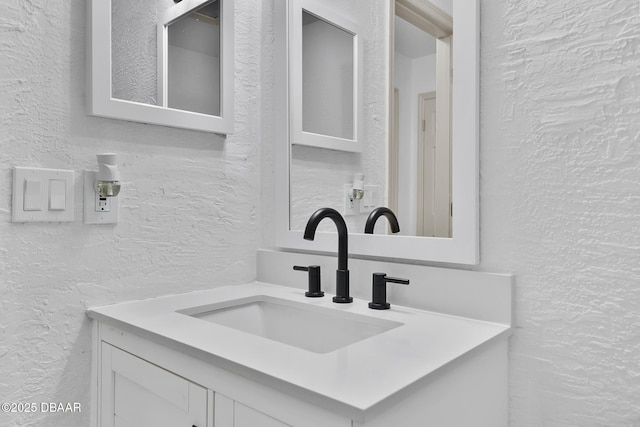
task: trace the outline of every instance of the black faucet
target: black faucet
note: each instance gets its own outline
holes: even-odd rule
[[[316,229],[321,220],[328,217],[333,220],[337,228],[338,234],[338,268],[336,272],[336,296],[332,299],[336,303],[350,303],[354,300],[349,295],[349,283],[348,256],[348,234],[346,224],[341,214],[334,209],[330,208],[321,208],[312,214],[307,223],[303,236],[305,240],[314,240]]]
[[[364,234],[373,234],[374,227],[377,220],[380,216],[384,216],[388,219],[389,223],[392,233],[396,233],[400,231],[398,221],[396,216],[390,208],[384,207],[378,207],[371,211],[366,221]]]

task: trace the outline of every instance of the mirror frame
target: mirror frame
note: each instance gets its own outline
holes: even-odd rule
[[[119,99],[112,97],[111,18],[111,0],[88,0],[88,31],[87,56],[88,68],[87,77],[88,113],[95,116],[202,131],[223,134],[232,134],[234,130],[234,0],[221,0],[221,83],[221,115],[216,116]],[[206,2],[202,0],[184,0],[172,6],[180,16]],[[157,78],[162,78],[161,69]]]
[[[408,236],[349,234],[349,254],[359,256],[463,264],[477,264],[479,260],[479,21],[479,0],[455,0],[453,6],[453,68],[454,72],[452,96],[452,197],[453,209],[451,238],[443,238]],[[287,0],[276,0],[274,27],[276,39],[274,57],[276,112],[274,161],[275,167],[275,243],[279,248],[333,253],[337,251],[337,234],[332,232],[317,233],[314,241],[303,240],[303,230],[290,230],[290,193],[289,176],[291,155],[288,130],[288,72],[289,68],[287,51],[289,32],[287,14]],[[387,126],[389,126],[391,98],[393,90],[392,60],[393,56],[393,20],[395,13],[395,0],[389,0],[388,15],[386,19],[390,43],[387,47],[389,78],[387,82]]]
[[[289,30],[292,43],[288,43],[291,61],[289,65],[291,96],[289,101],[291,106],[291,144],[310,146],[342,151],[357,152],[362,152],[363,147],[362,136],[362,79],[362,67],[363,53],[362,39],[359,28],[355,22],[338,14],[333,10],[317,0],[291,0],[289,11]],[[302,14],[305,11],[353,36],[353,60],[354,68],[352,101],[353,99],[353,139],[345,138],[303,131],[303,103],[302,99],[303,87],[302,47],[303,29],[303,23]]]

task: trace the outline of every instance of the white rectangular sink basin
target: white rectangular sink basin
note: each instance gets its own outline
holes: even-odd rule
[[[178,312],[203,320],[306,350],[317,353],[327,353],[379,334],[402,325],[402,323],[309,304],[267,296],[258,295],[209,305],[180,310]]]

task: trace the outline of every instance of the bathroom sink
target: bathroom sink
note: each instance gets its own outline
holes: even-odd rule
[[[402,325],[398,322],[347,312],[341,310],[267,296],[258,295],[211,305],[189,308],[178,312],[203,320],[306,350],[317,353],[327,353],[379,334]]]

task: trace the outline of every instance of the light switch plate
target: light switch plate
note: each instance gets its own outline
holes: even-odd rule
[[[84,192],[84,224],[117,224],[119,219],[118,206],[119,197],[110,197],[108,201],[109,210],[102,210],[101,204],[97,200],[97,194],[95,190],[95,183],[97,176],[97,172],[84,170]]]
[[[17,167],[14,167],[13,172],[12,217],[12,222],[72,222],[74,218],[74,172],[70,170]],[[52,181],[64,183],[64,192],[56,196],[64,199],[64,209],[50,209],[50,185]],[[29,181],[29,191],[25,191],[27,187]]]

